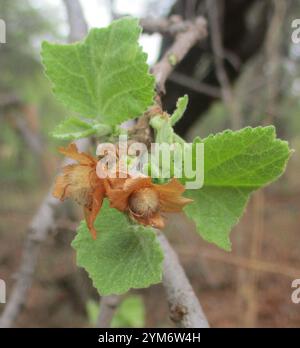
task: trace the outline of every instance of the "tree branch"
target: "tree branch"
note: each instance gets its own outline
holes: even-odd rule
[[[177,15],[174,15],[167,18],[143,18],[140,20],[140,24],[143,28],[143,32],[148,34],[159,33],[163,35],[166,35],[175,36],[179,33],[184,32],[188,30],[190,26],[190,22],[188,21],[184,21],[181,17]]]
[[[27,295],[32,283],[32,279],[37,265],[37,261],[41,246],[47,238],[50,231],[55,224],[55,213],[62,203],[52,196],[52,188],[50,189],[33,218],[29,226],[27,236],[25,241],[19,270],[17,275],[17,279],[5,308],[0,319],[0,328],[7,327],[11,327],[22,309],[26,301]],[[88,147],[89,143],[88,139],[82,139],[76,143],[79,149],[83,151]],[[62,167],[70,163],[67,159],[62,162]]]
[[[164,253],[163,276],[163,285],[165,289],[169,306],[171,320],[179,327],[188,328],[208,328],[209,326],[208,322],[197,297],[194,292],[190,283],[181,265],[177,255],[163,233],[156,229],[157,238]],[[112,295],[112,296],[101,297],[101,308],[97,324],[97,328],[109,328],[113,317],[118,306],[121,300],[121,296]]]
[[[28,292],[31,286],[41,246],[48,236],[49,232],[55,223],[55,211],[61,206],[61,202],[52,196],[52,187],[44,199],[40,207],[36,213],[28,229],[27,237],[24,245],[20,268],[18,272],[17,279],[5,308],[0,319],[0,328],[5,327],[11,327],[25,304]],[[87,34],[87,26],[84,25],[85,22],[81,8],[78,0],[63,0],[67,8],[71,28],[69,40],[78,40]],[[91,142],[87,139],[81,139],[76,142],[78,147],[81,151],[85,151]],[[69,164],[70,160],[66,159],[62,162],[62,166]],[[78,28],[76,23],[79,23]]]
[[[63,0],[64,3],[67,11],[68,20],[70,29],[69,34],[69,42],[79,41],[80,40],[87,34],[88,30],[88,26],[84,16],[82,8],[79,1],[77,0]]]
[[[97,327],[100,328],[110,328],[111,322],[115,313],[116,310],[121,300],[121,296],[113,295],[109,296],[106,296],[101,298],[100,307],[100,311],[97,323]]]
[[[1,94],[0,92],[0,107],[1,109],[14,107],[18,107],[22,106],[23,103],[19,96],[18,96],[14,94]]]
[[[7,113],[6,116],[8,120],[13,127],[20,135],[29,149],[36,157],[41,158],[45,150],[44,145],[41,138],[34,132],[28,127],[25,117],[21,114],[19,110],[15,110]]]
[[[200,40],[207,36],[206,20],[202,17],[198,17],[193,21],[188,22],[188,28],[186,31],[178,33],[175,38],[173,45],[167,50],[160,61],[153,67],[152,72],[156,76],[157,88],[158,93],[165,93],[165,84],[169,76],[174,69],[176,65],[182,61],[182,60],[194,45]]]
[[[178,327],[191,328],[208,328],[209,326],[208,322],[200,304],[182,267],[177,255],[162,232],[157,231],[157,237],[162,249],[164,253],[163,283],[167,296],[170,312],[170,317]]]
[[[214,56],[214,61],[216,70],[216,74],[221,87],[221,93],[223,101],[225,105],[230,113],[232,128],[235,130],[241,128],[241,124],[240,115],[237,109],[233,92],[224,64],[224,60],[225,56],[223,47],[222,40],[220,25],[219,10],[219,6],[220,2],[213,0],[206,0],[209,21],[210,27],[210,32],[212,45]]]
[[[178,83],[177,84],[190,89],[198,93],[205,94],[214,98],[221,98],[221,90],[218,88],[208,84],[201,82],[195,78],[189,76],[184,74],[177,71],[175,71],[169,76],[169,80],[173,82]]]
[[[161,33],[159,34],[170,36],[175,36],[180,33],[187,31],[190,27],[191,22],[188,20],[183,20],[181,16],[177,15],[173,15],[167,18],[158,18],[150,17],[140,18],[139,23],[143,29],[143,33],[148,34]],[[112,19],[118,19],[124,17],[124,13],[123,15],[117,14],[112,11]]]

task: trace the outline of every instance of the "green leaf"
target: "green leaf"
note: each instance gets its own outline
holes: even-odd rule
[[[117,310],[115,314],[111,323],[111,328],[143,328],[145,325],[145,308],[142,297],[137,295],[131,295],[123,300]],[[101,311],[101,306],[100,309]]]
[[[291,153],[287,142],[276,139],[275,129],[273,126],[252,128],[248,127],[236,132],[227,131],[210,136],[203,140],[204,144],[204,187],[199,190],[188,190],[187,196],[194,199],[194,203],[186,206],[185,210],[188,216],[194,220],[201,236],[209,242],[213,243],[226,250],[231,250],[229,235],[232,228],[239,220],[242,215],[251,192],[270,183],[278,178],[284,171]]]
[[[46,74],[53,83],[53,89],[56,97],[72,110],[88,118],[97,118],[104,123],[115,125],[140,115],[152,104],[154,95],[154,77],[148,73],[149,68],[146,62],[147,56],[142,50],[138,43],[141,28],[138,24],[138,19],[124,18],[113,22],[108,28],[92,29],[84,41],[78,43],[66,45],[52,44],[44,41],[42,45],[42,57]]]
[[[158,115],[151,118],[150,123],[151,127],[155,130],[155,142],[159,144],[165,143],[169,144],[173,144],[174,131],[170,121],[170,118],[162,117]]]
[[[185,141],[177,135],[174,131],[173,126],[180,120],[184,113],[187,107],[188,101],[188,97],[189,96],[185,95],[179,98],[176,104],[176,109],[171,116],[167,115],[166,113],[162,115],[157,115],[151,118],[149,123],[155,131],[155,142],[160,144],[163,143],[173,144],[174,143],[179,143],[183,144]]]
[[[181,119],[183,115],[186,110],[188,103],[188,97],[187,95],[183,95],[185,96],[179,98],[176,104],[176,109],[170,117],[172,126],[173,126]]]
[[[96,220],[95,224],[98,234],[96,240],[93,240],[88,230],[85,222],[81,222],[77,235],[72,244],[77,252],[77,261],[78,265],[86,269],[95,286],[101,295],[120,294],[125,292],[132,288],[144,288],[161,281],[163,255],[152,228],[147,228],[143,226],[130,223],[126,216],[115,209],[109,208],[109,204],[106,200]]]
[[[97,124],[89,123],[78,118],[74,117],[70,117],[60,123],[51,134],[55,138],[67,140],[72,140],[90,136],[96,134],[99,136],[109,135],[112,131],[112,129],[110,126],[103,124]]]
[[[93,300],[88,300],[86,304],[86,310],[88,318],[89,324],[93,326],[96,326],[100,311],[99,310],[99,302],[97,302]]]
[[[115,328],[143,328],[145,325],[145,308],[143,300],[141,296],[137,295],[132,295],[125,298],[117,308],[112,320],[110,327]],[[98,318],[101,311],[101,301],[99,308],[99,303],[93,300],[89,300],[86,305],[86,310],[88,315],[89,323],[94,327],[97,323]]]

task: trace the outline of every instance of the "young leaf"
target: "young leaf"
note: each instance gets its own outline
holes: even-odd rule
[[[142,114],[153,101],[154,93],[154,77],[149,74],[146,56],[137,42],[141,31],[138,20],[130,18],[124,18],[113,22],[108,28],[92,29],[84,41],[78,43],[66,45],[53,44],[43,41],[42,50],[42,56],[46,74],[53,83],[53,89],[56,97],[72,110],[88,118],[98,118],[101,122],[116,125],[128,119],[134,118]]]
[[[125,292],[132,288],[144,288],[161,281],[163,255],[152,228],[147,228],[140,225],[134,225],[130,223],[125,215],[114,209],[110,208],[108,202],[104,202],[102,209],[96,220],[95,225],[98,232],[97,239],[93,240],[84,221],[80,223],[77,235],[72,244],[77,252],[77,261],[78,265],[85,268],[92,280],[94,285],[98,290],[101,295],[120,294]]]
[[[181,119],[183,115],[186,110],[188,103],[188,97],[187,95],[183,95],[185,96],[179,98],[176,104],[176,109],[170,117],[172,126],[173,126]]]
[[[158,115],[154,117],[150,120],[150,124],[153,129],[155,129],[155,142],[159,144],[166,143],[171,144],[173,143],[174,131],[171,125],[170,119],[168,118],[164,118]]]
[[[151,127],[155,130],[155,142],[160,143],[166,143],[170,144],[175,143],[184,143],[185,141],[177,135],[174,131],[173,126],[180,120],[184,113],[188,104],[188,97],[189,96],[185,95],[179,98],[176,104],[176,109],[170,117],[167,117],[167,115],[157,115],[151,118],[150,123]]]
[[[113,328],[143,328],[145,325],[145,306],[142,297],[138,295],[130,295],[123,300],[118,307],[112,319],[110,327]],[[89,300],[86,305],[86,310],[88,315],[89,321],[92,326],[96,326],[98,318],[101,311],[101,302],[99,307],[99,303],[93,300]]]
[[[86,122],[78,118],[74,117],[69,117],[58,125],[52,133],[52,136],[59,139],[72,140],[90,136],[91,135],[97,134],[100,136],[109,135],[112,131],[110,126],[103,124],[94,124]]]
[[[237,223],[243,212],[251,192],[276,180],[284,171],[291,152],[287,143],[276,138],[274,126],[252,128],[248,127],[236,132],[226,131],[204,139],[204,187],[199,190],[188,190],[187,196],[194,199],[194,203],[186,206],[185,210],[188,216],[194,220],[201,235],[204,239],[217,245],[226,250],[230,250],[231,246],[229,234],[233,226]]]
[[[131,295],[123,300],[117,310],[111,323],[111,328],[143,328],[145,325],[145,308],[143,300],[141,296],[135,295]]]

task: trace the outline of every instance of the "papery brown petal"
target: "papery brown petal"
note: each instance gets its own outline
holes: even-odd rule
[[[131,193],[138,190],[143,188],[150,187],[153,185],[150,177],[137,177],[135,178],[130,178],[126,180],[124,184],[123,189]]]
[[[67,193],[67,189],[69,181],[64,175],[58,175],[55,180],[53,189],[52,194],[55,198],[59,199],[62,201],[67,198],[68,198],[69,194]]]
[[[105,191],[110,202],[110,207],[118,209],[118,210],[123,212],[128,210],[128,198],[130,194],[126,192],[121,189],[112,189],[114,190],[109,189]]]
[[[117,209],[121,211],[128,211],[128,201],[129,197],[133,192],[137,191],[142,188],[149,187],[152,185],[151,178],[147,177],[143,178],[139,177],[140,178],[131,178],[124,180],[123,186],[122,188],[114,189],[113,186],[107,187],[107,196],[110,201],[110,206]],[[120,185],[120,182],[117,183]]]
[[[120,178],[116,177],[118,178],[108,178],[107,180],[109,184],[109,189],[123,189],[125,182],[128,179],[124,178]]]
[[[166,184],[162,185],[154,185],[156,190],[159,194],[160,206],[160,210],[166,212],[180,212],[185,205],[192,202],[193,200],[183,197],[182,194],[185,190],[184,186],[176,179],[172,179],[171,181]]]
[[[94,222],[101,208],[105,194],[104,187],[100,186],[97,186],[92,195],[91,205],[89,207],[85,206],[84,209],[85,218],[87,225],[87,226],[90,231],[93,238],[94,239],[96,239],[97,232],[94,226]]]
[[[158,229],[163,229],[165,227],[165,223],[163,218],[158,212],[149,217],[149,219],[150,225]]]
[[[76,164],[72,164],[67,166],[63,168],[63,174],[59,175],[56,179],[54,186],[53,195],[57,198],[61,200],[68,198],[72,198],[80,204],[85,205],[88,201],[91,190],[92,189],[90,179],[91,168],[87,166],[84,166]]]
[[[164,220],[160,214],[159,212],[151,214],[152,215],[146,216],[142,216],[135,214],[131,211],[130,210],[129,214],[131,218],[143,225],[147,226],[151,226],[155,228],[162,229],[163,229],[165,225]]]
[[[96,159],[95,159],[90,155],[83,152],[79,153],[75,143],[71,143],[65,148],[61,147],[59,148],[59,152],[70,158],[71,158],[79,162],[80,164],[84,165],[96,165]]]
[[[97,161],[91,156],[85,153],[79,153],[75,144],[71,144],[66,148],[61,148],[60,152],[69,157],[79,162],[79,164],[73,164],[65,166],[61,175],[57,177],[54,185],[53,196],[59,199],[63,200],[67,198],[71,198],[84,207],[84,213],[87,225],[94,239],[96,238],[96,231],[94,227],[94,222],[101,207],[105,195],[105,191],[103,181],[98,178],[96,174],[96,167]]]

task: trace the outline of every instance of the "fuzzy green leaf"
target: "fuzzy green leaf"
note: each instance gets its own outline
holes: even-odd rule
[[[239,220],[242,215],[251,192],[270,183],[278,178],[284,171],[291,152],[287,142],[276,139],[274,126],[252,128],[248,127],[236,132],[227,131],[210,136],[203,140],[204,144],[204,187],[199,190],[189,190],[186,195],[195,201],[185,208],[187,215],[194,220],[201,236],[206,240],[213,243],[226,250],[230,250],[231,246],[229,235],[232,228]]]
[[[90,136],[96,134],[99,136],[109,135],[112,131],[112,128],[108,125],[96,123],[89,123],[76,117],[70,117],[60,123],[51,134],[55,138],[67,140],[72,140]]]
[[[138,40],[141,30],[137,20],[132,18],[124,18],[113,22],[108,28],[92,29],[84,41],[74,44],[62,45],[43,42],[42,49],[42,57],[45,68],[46,74],[53,83],[53,89],[56,97],[72,110],[88,118],[97,118],[104,123],[115,125],[136,117],[143,113],[153,101],[154,91],[154,77],[148,73],[147,57],[138,44]]]
[[[125,215],[109,207],[107,200],[97,218],[95,224],[96,229],[98,232],[97,239],[93,240],[88,230],[85,222],[81,222],[77,235],[72,244],[77,252],[77,261],[78,265],[86,269],[95,286],[101,295],[119,294],[127,292],[131,288],[144,288],[161,281],[163,255],[152,228],[148,228],[130,223]]]

